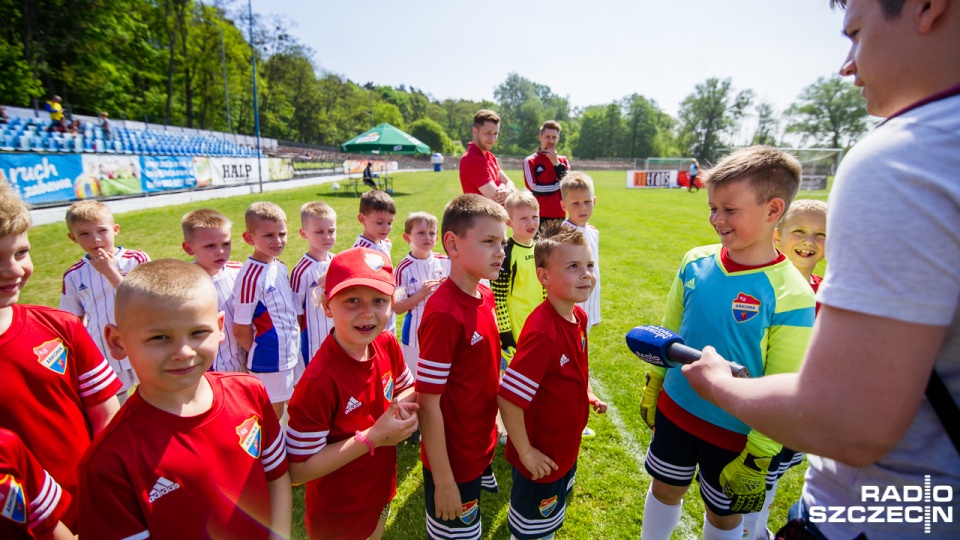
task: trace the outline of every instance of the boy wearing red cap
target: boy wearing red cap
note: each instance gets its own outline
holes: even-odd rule
[[[381,538],[391,502],[396,492],[396,445],[411,435],[417,427],[417,419],[413,376],[407,368],[399,344],[392,332],[383,332],[391,313],[395,287],[390,260],[382,253],[361,246],[341,252],[332,259],[325,278],[326,293],[322,298],[323,312],[334,320],[334,327],[305,371],[295,390],[288,409],[287,449],[293,483],[306,483],[305,522],[309,537],[326,539]]]

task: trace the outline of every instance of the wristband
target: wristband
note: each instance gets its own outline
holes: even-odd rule
[[[356,431],[354,439],[368,446],[369,448],[369,455],[373,456],[375,451],[375,447],[371,440],[364,436],[360,431]]]

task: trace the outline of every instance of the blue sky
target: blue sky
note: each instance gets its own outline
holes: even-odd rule
[[[344,75],[355,82],[414,86],[438,98],[492,99],[494,89],[511,71],[549,87],[578,106],[607,103],[635,92],[656,100],[665,111],[675,115],[680,103],[696,84],[710,77],[731,78],[736,89],[753,88],[758,98],[771,102],[779,112],[788,106],[806,86],[837,71],[849,45],[841,33],[842,12],[830,10],[827,0],[678,0],[642,1],[612,0],[535,2],[524,0],[490,0],[479,4],[447,0],[317,2],[306,0],[252,0],[255,13],[283,15],[296,24],[291,32],[314,50],[319,68]]]

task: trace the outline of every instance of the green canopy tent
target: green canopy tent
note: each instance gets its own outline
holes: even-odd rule
[[[340,149],[345,152],[355,153],[385,155],[394,154],[430,154],[430,148],[415,137],[387,123],[382,123],[342,144]],[[383,180],[385,189],[389,192],[388,185],[389,178],[385,174]]]

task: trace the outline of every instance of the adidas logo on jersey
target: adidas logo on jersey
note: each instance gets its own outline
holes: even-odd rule
[[[695,278],[690,279],[684,283],[684,287],[693,290],[695,290]]]
[[[85,284],[81,283],[78,288],[78,291],[83,291],[87,289],[87,287]]]
[[[562,354],[560,360],[560,366],[562,367],[567,363],[569,362],[569,358],[564,354]]]
[[[276,289],[276,287],[274,286],[269,286],[266,291],[267,293],[274,292]]]
[[[348,401],[346,405],[344,415],[348,414],[362,405],[362,403],[355,398],[351,397]]]
[[[483,339],[481,335],[476,331],[475,331],[472,337],[471,342],[471,346],[475,345]]]
[[[181,487],[179,483],[173,482],[161,476],[159,477],[149,495],[149,502],[152,503],[167,494],[180,488]]]
[[[314,288],[318,286],[318,283],[316,281],[312,281],[310,285],[309,284],[309,288]]]

